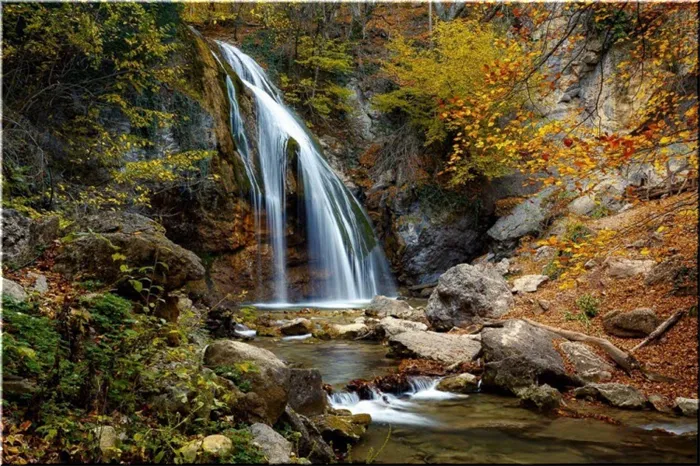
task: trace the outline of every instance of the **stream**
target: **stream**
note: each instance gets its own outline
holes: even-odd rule
[[[309,339],[277,339],[258,337],[252,343],[271,351],[292,366],[319,369],[325,383],[331,384],[336,391],[330,400],[333,407],[372,415],[373,422],[361,441],[353,446],[348,461],[363,463],[371,459],[376,463],[662,463],[697,463],[697,420],[647,411],[626,411],[609,407],[604,410],[605,415],[620,421],[622,425],[613,425],[599,420],[548,417],[520,407],[519,399],[483,393],[458,395],[436,390],[437,380],[421,377],[413,379],[412,389],[399,397],[376,392],[373,400],[360,400],[355,394],[342,392],[345,383],[356,378],[368,379],[388,373],[397,366],[397,361],[386,358],[386,347],[377,343],[358,341],[317,341]],[[580,401],[581,410],[602,412],[600,408]]]

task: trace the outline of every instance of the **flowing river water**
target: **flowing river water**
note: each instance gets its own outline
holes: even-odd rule
[[[361,400],[355,395],[342,392],[345,383],[356,378],[370,378],[389,373],[398,363],[386,357],[386,348],[378,343],[355,341],[317,341],[310,339],[291,339],[281,340],[259,337],[252,342],[271,351],[292,366],[319,369],[325,383],[331,384],[336,391],[331,400],[332,406],[372,415],[373,422],[362,440],[352,448],[349,462],[364,462],[371,457],[375,463],[620,463],[697,463],[697,420],[646,411],[627,411],[611,408],[601,409],[583,402],[578,405],[581,410],[597,411],[620,421],[622,425],[613,425],[599,420],[544,416],[519,406],[516,398],[480,393],[468,395],[457,395],[435,390],[436,380],[416,378],[410,392],[398,397],[378,392],[373,400]]]

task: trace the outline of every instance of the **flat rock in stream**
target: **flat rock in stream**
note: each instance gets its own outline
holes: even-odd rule
[[[382,335],[384,337],[391,337],[407,331],[425,331],[428,327],[423,323],[400,319],[392,317],[386,317],[381,319],[375,328],[378,334]]]
[[[481,351],[480,335],[470,335],[448,334],[426,331],[407,331],[389,338],[390,356],[398,358],[413,358],[435,360],[448,365],[475,360]]]
[[[343,325],[339,324],[335,324],[331,327],[337,338],[342,339],[348,339],[352,340],[369,332],[368,326],[363,323],[354,323]]]

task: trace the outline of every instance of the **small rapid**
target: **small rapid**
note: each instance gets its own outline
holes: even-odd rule
[[[439,401],[465,398],[469,396],[440,391],[437,387],[441,378],[417,377],[409,379],[410,389],[398,396],[375,389],[371,390],[371,399],[362,400],[356,392],[339,392],[329,395],[329,402],[334,409],[347,409],[353,414],[369,414],[374,423],[404,425],[427,426],[435,426],[440,425],[436,420],[427,416],[416,413],[418,406],[416,401]]]

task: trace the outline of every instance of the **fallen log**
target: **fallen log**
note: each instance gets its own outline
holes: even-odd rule
[[[687,312],[687,310],[683,309],[676,312],[670,317],[662,323],[640,343],[630,350],[630,354],[647,345],[652,341],[657,339],[673,327]]]
[[[594,344],[602,349],[624,370],[629,374],[634,370],[642,368],[640,363],[630,354],[617,347],[607,340],[602,338],[590,336],[582,333],[562,329],[541,324],[526,318],[522,318],[522,320],[533,326],[544,329],[561,336],[571,341],[579,341]]]

